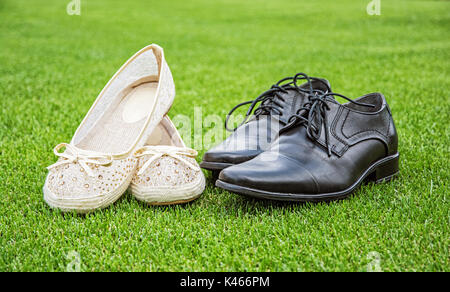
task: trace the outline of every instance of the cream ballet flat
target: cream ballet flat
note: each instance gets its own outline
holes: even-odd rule
[[[205,188],[205,179],[204,175],[195,159],[198,153],[194,150],[186,147],[180,135],[168,116],[165,116],[148,140],[146,146],[139,149],[134,153],[134,157],[138,159],[138,164],[137,169],[131,183],[132,194],[139,200],[154,205],[164,205],[184,203],[194,200],[200,196]]]
[[[49,171],[43,188],[44,200],[52,207],[67,211],[73,211],[84,213],[108,206],[117,200],[127,189],[134,175],[139,159],[133,156],[134,152],[143,146],[149,137],[171,107],[175,96],[175,88],[172,76],[164,57],[163,48],[153,44],[142,49],[127,61],[112,78],[101,92],[76,131],[70,143],[62,143],[56,146],[54,150],[55,155],[59,158],[57,162],[48,167]]]

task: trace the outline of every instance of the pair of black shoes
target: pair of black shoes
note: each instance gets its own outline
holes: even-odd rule
[[[254,100],[242,103],[233,108],[227,118],[225,126],[228,130],[228,119],[239,106],[251,104],[245,119],[224,142],[205,153],[201,167],[212,171],[218,178],[216,186],[235,193],[260,198],[291,201],[316,201],[338,199],[348,196],[364,181],[369,180],[377,182],[388,181],[398,173],[399,156],[398,151],[398,138],[391,112],[382,93],[371,93],[353,100],[331,91],[329,82],[324,79],[309,77],[302,72],[292,77],[282,79],[277,84]],[[349,100],[344,105],[336,101],[335,96]],[[258,103],[259,107],[251,114]]]

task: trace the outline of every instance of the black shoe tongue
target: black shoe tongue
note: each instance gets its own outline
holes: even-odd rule
[[[279,100],[277,101],[284,106],[280,107],[282,108],[278,108],[281,113],[282,114],[278,114],[278,112],[273,111],[272,115],[274,118],[279,120],[282,124],[287,124],[289,119],[303,104],[306,101],[307,97],[306,93],[300,92],[296,90],[288,90],[287,93],[282,93],[281,96],[285,101]]]

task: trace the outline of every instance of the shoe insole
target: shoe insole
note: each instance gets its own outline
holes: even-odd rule
[[[83,149],[107,153],[122,153],[128,150],[136,140],[141,131],[147,117],[152,113],[156,98],[157,82],[147,82],[125,90],[120,93],[90,131],[77,146]]]
[[[171,120],[166,116],[165,116],[158,126],[155,128],[150,136],[147,140],[145,145],[156,146],[161,145],[168,146],[185,147],[183,142]]]

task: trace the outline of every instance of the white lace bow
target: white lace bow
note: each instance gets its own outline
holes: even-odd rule
[[[164,156],[168,156],[173,158],[183,163],[189,167],[194,170],[199,171],[200,169],[198,165],[192,163],[183,157],[184,156],[195,158],[199,154],[195,150],[188,148],[183,148],[171,146],[144,146],[136,151],[133,156],[137,158],[147,155],[152,155],[144,164],[139,171],[137,175],[142,175],[155,160]]]
[[[92,170],[89,166],[88,163],[96,165],[103,165],[103,166],[111,164],[113,161],[112,155],[91,151],[81,149],[74,146],[70,144],[64,143],[59,143],[53,150],[55,155],[64,159],[57,162],[46,168],[49,170],[65,164],[78,163],[86,172],[90,176],[95,176]],[[66,149],[63,153],[58,151],[65,147]]]

